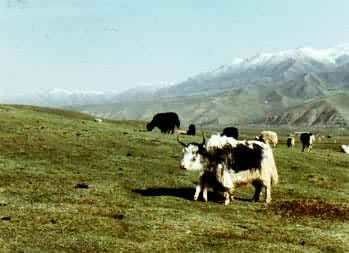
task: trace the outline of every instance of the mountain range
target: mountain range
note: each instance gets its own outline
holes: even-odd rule
[[[134,97],[123,101],[109,104],[79,107],[75,109],[101,116],[122,119],[135,119],[150,120],[153,114],[160,111],[174,111],[178,112],[184,125],[194,123],[204,127],[212,127],[232,125],[259,125],[307,127],[311,126],[326,127],[344,127],[349,126],[349,44],[345,44],[323,50],[306,47],[271,53],[262,53],[250,58],[233,60],[232,64],[221,66],[211,71],[193,76],[181,83],[153,91],[146,97]]]
[[[139,87],[120,94],[92,96],[97,99],[93,101],[75,103],[70,109],[86,112],[101,117],[120,119],[150,120],[153,114],[162,111],[174,111],[178,113],[184,126],[193,123],[203,127],[211,127],[235,125],[308,126],[349,127],[349,44],[343,44],[332,48],[324,49],[316,49],[305,47],[270,53],[262,53],[250,58],[242,59],[234,59],[231,64],[223,65],[208,72],[195,75],[180,83],[163,88]]]

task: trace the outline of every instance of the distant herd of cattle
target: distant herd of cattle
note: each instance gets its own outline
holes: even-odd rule
[[[193,142],[186,144],[180,140],[178,134],[196,135],[195,125],[191,124],[187,131],[177,131],[177,141],[184,147],[183,151],[184,155],[181,161],[181,168],[193,171],[200,171],[199,183],[196,188],[193,200],[197,200],[202,191],[204,200],[207,201],[207,192],[208,188],[212,188],[216,192],[222,192],[226,206],[234,197],[234,190],[240,186],[250,184],[254,186],[255,190],[253,200],[258,201],[263,188],[265,188],[265,199],[266,203],[271,203],[271,187],[278,183],[278,173],[273,154],[272,148],[276,147],[278,143],[278,137],[276,133],[272,131],[263,131],[253,140],[244,141],[238,140],[239,132],[237,128],[233,127],[224,128],[221,134],[212,135],[206,142],[204,135],[201,143],[197,143]],[[173,112],[157,113],[153,118],[146,126],[148,131],[153,130],[157,126],[162,133],[174,134],[176,127],[180,128],[180,122],[177,114]],[[302,144],[302,151],[310,151],[315,140],[315,136],[310,132],[295,133],[300,135],[300,141]],[[295,137],[290,135],[287,140],[287,146],[291,148],[295,145]],[[349,153],[349,146],[342,145],[342,150],[346,149]]]
[[[180,121],[178,115],[174,112],[167,112],[165,113],[158,113],[154,115],[152,120],[146,125],[147,131],[152,131],[156,127],[160,129],[161,133],[167,134],[171,134],[175,133],[175,128],[179,129],[180,125]],[[259,136],[255,136],[255,140],[270,144],[274,147],[276,147],[278,143],[278,137],[276,133],[272,131],[262,131]],[[315,140],[315,136],[310,132],[301,132],[300,135],[300,140],[302,144],[302,151],[310,151]],[[234,138],[237,140],[239,136],[238,128],[233,127],[227,127],[222,130],[221,136],[225,136]],[[177,134],[196,135],[196,128],[194,124],[190,124],[187,131],[177,130]],[[293,136],[289,136],[287,140],[287,146],[291,148],[295,145],[295,139]]]

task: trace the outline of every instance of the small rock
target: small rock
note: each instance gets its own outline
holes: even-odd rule
[[[75,188],[81,188],[86,189],[90,187],[86,184],[84,183],[83,183],[79,183],[75,185]]]
[[[125,217],[124,216],[123,214],[115,214],[114,213],[113,218],[121,220]]]
[[[8,221],[12,220],[11,219],[11,217],[9,216],[5,216],[1,217],[1,220]]]

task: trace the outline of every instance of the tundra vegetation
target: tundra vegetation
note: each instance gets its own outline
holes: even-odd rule
[[[182,157],[181,146],[174,135],[162,135],[159,131],[145,132],[145,122],[104,120],[97,124],[93,118],[82,114],[44,108],[0,105],[0,252],[302,252],[346,252],[349,247],[349,157],[340,151],[340,144],[349,144],[348,132],[344,130],[337,134],[331,129],[332,138],[325,138],[319,143],[315,143],[312,152],[302,154],[299,140],[292,151],[285,146],[289,130],[273,129],[278,132],[280,145],[273,150],[281,182],[273,190],[273,202],[269,205],[262,202],[255,203],[250,201],[254,187],[243,187],[236,190],[236,199],[227,207],[221,203],[222,199],[211,192],[208,203],[192,200],[199,175],[195,172],[181,171],[178,166]],[[252,139],[261,129],[240,129],[241,139]],[[187,142],[200,142],[201,136],[181,136]],[[206,134],[217,133],[213,130],[205,130]],[[319,130],[325,136],[328,130]]]

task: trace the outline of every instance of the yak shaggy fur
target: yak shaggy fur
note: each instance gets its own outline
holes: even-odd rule
[[[271,185],[274,185],[278,183],[278,175],[272,150],[269,145],[258,141],[238,141],[233,138],[222,136],[214,135],[208,140],[207,147],[207,153],[204,155],[206,164],[205,165],[205,170],[210,172],[210,174],[215,176],[217,181],[224,187],[225,204],[228,204],[233,197],[234,189],[243,185],[252,184],[255,188],[254,200],[258,202],[262,188],[265,187],[266,191],[266,202],[271,203]],[[202,183],[204,195],[207,190],[204,183]]]
[[[274,148],[277,146],[278,142],[278,137],[276,132],[270,131],[263,131],[260,133],[259,140],[265,143],[271,144]]]
[[[203,166],[205,166],[203,158],[203,156],[199,154],[199,149],[200,151],[201,147],[195,144],[189,144],[188,146],[183,149],[183,151],[184,155],[182,160],[181,161],[181,168],[191,171],[202,171],[206,168]]]

